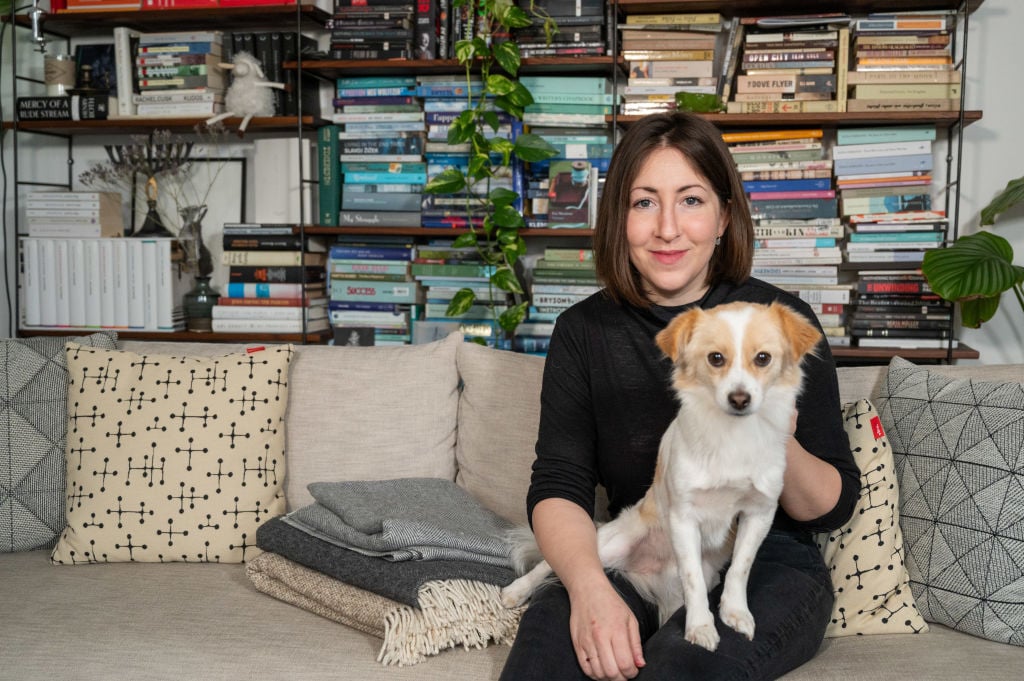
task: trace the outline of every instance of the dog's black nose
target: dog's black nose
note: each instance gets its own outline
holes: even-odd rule
[[[740,411],[744,410],[750,405],[750,394],[745,391],[736,390],[728,394],[728,399],[729,403],[735,410]]]

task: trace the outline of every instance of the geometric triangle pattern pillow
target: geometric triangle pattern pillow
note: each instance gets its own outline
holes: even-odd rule
[[[65,454],[67,375],[64,346],[67,340],[113,350],[116,346],[116,333],[104,332],[86,336],[64,337],[59,336],[0,340],[0,554],[51,547],[64,526]]]
[[[1024,371],[1001,382],[950,378],[895,357],[890,363],[877,404],[891,441],[901,486],[901,523],[907,549],[907,562],[914,594],[926,620],[999,642],[1024,645]]]
[[[64,565],[115,562],[242,562],[257,555],[256,530],[269,518],[284,513],[285,440],[284,419],[288,398],[288,377],[293,350],[291,345],[261,347],[218,357],[171,356],[95,349],[68,343],[67,348],[68,383],[65,511],[67,523],[52,553],[51,562]]]
[[[854,513],[846,525],[832,532],[817,535],[816,540],[831,574],[835,595],[833,614],[826,631],[826,637],[875,634],[920,633],[929,629],[918,609],[909,583],[910,578],[904,562],[904,546],[899,513],[899,488],[891,449],[877,412],[869,400],[862,399],[843,406],[844,426],[849,439],[852,454],[861,472],[861,487]]]

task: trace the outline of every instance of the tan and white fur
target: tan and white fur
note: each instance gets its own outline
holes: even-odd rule
[[[795,402],[802,385],[801,358],[812,351],[822,335],[807,319],[781,303],[766,305],[739,302],[681,313],[656,337],[657,344],[673,362],[672,384],[682,406],[661,439],[653,484],[641,500],[598,529],[598,553],[604,567],[620,572],[647,598],[658,605],[661,623],[686,604],[685,639],[709,650],[717,649],[719,637],[709,605],[708,592],[718,584],[720,570],[732,559],[724,581],[719,613],[722,622],[752,640],[756,625],[747,605],[747,583],[754,557],[772,523],[783,484],[787,442],[795,427]],[[523,604],[550,575],[551,567],[544,561],[503,589],[502,600],[508,606]]]

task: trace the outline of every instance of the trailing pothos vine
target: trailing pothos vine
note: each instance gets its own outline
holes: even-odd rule
[[[488,130],[497,133],[500,123],[495,108],[502,109],[521,121],[526,106],[533,102],[531,92],[517,80],[521,59],[518,45],[512,39],[500,40],[496,36],[507,36],[515,29],[532,25],[535,20],[543,21],[547,36],[558,30],[552,19],[533,6],[532,0],[528,11],[518,7],[510,0],[476,0],[476,34],[472,39],[457,41],[454,52],[466,75],[469,106],[449,127],[448,145],[469,145],[469,160],[465,169],[449,168],[433,177],[424,189],[429,194],[466,194],[467,225],[473,225],[473,215],[483,212],[482,226],[457,237],[453,245],[459,247],[475,246],[481,258],[493,270],[489,278],[490,287],[506,292],[510,304],[494,318],[503,332],[510,337],[525,317],[529,303],[515,268],[516,262],[527,250],[519,230],[526,225],[521,211],[517,209],[518,193],[502,187],[491,189],[491,179],[511,166],[514,158],[524,162],[542,161],[557,155],[557,150],[536,134],[520,134],[513,140],[486,134]],[[463,288],[454,296],[445,313],[453,317],[465,313],[477,301],[473,289]],[[455,11],[472,5],[473,0],[454,0]],[[492,313],[496,312],[494,296],[485,303]],[[477,72],[480,83],[473,83]],[[476,191],[482,183],[484,192]]]

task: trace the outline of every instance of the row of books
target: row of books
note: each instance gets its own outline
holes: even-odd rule
[[[156,11],[168,9],[234,7],[250,7],[274,5],[295,5],[297,0],[64,0],[62,11],[74,12],[79,11],[136,10],[152,10]],[[58,9],[54,4],[51,9]]]
[[[183,275],[174,255],[176,242],[171,239],[21,237],[20,242],[20,274],[22,284],[19,315],[24,328],[99,328],[169,332],[185,329],[185,318],[182,297],[191,285],[191,277]]]

